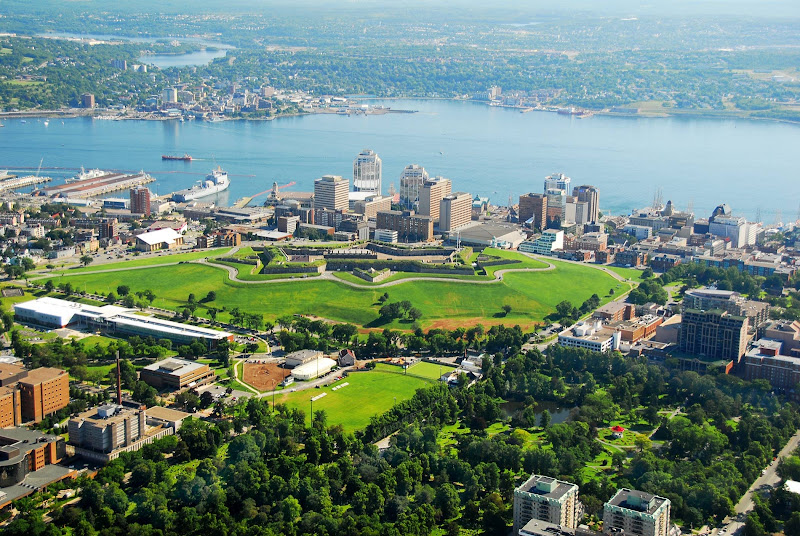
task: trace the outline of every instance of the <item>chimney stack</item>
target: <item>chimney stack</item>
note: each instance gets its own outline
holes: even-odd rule
[[[119,355],[119,351],[117,349],[116,354],[117,378],[117,404],[122,406],[121,382],[121,372]]]

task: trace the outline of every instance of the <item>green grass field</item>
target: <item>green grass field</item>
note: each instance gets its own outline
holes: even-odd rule
[[[227,271],[213,267],[194,264],[186,264],[138,270],[88,274],[52,278],[55,284],[68,280],[77,288],[106,295],[124,283],[133,291],[151,289],[158,296],[153,305],[173,309],[185,306],[189,292],[201,297],[213,289],[218,295],[213,307],[238,307],[244,310],[263,313],[269,321],[288,314],[309,314],[371,327],[410,329],[410,324],[399,321],[384,325],[375,323],[380,305],[378,298],[385,292],[389,292],[389,302],[408,300],[423,313],[421,324],[426,327],[453,328],[477,323],[492,324],[518,324],[527,327],[543,320],[562,299],[578,305],[596,292],[604,303],[610,300],[608,290],[614,288],[616,298],[629,290],[629,285],[618,282],[606,273],[588,266],[554,262],[558,269],[550,271],[506,274],[503,281],[479,285],[431,280],[409,282],[386,288],[354,288],[331,281],[299,280],[264,285],[237,283],[229,280]],[[506,316],[500,312],[505,303],[513,308]],[[205,309],[199,308],[197,313],[203,316]]]
[[[122,269],[171,263],[175,263],[201,259],[207,257],[215,257],[224,255],[232,249],[230,248],[215,248],[205,250],[169,255],[158,255],[148,256],[143,258],[133,257],[129,260],[104,264],[99,264],[65,270],[53,271],[52,274],[60,275],[65,274],[69,275],[103,270]]]
[[[323,393],[328,395],[313,402],[314,411],[326,410],[329,425],[342,424],[345,430],[351,432],[367,425],[372,416],[385,412],[397,402],[409,399],[418,389],[430,386],[432,382],[412,376],[376,371],[352,373],[344,379],[326,387],[278,394],[275,399],[276,404],[285,403],[290,407],[302,409],[308,417],[311,406],[310,399]],[[333,392],[332,387],[346,382],[350,384]]]
[[[421,361],[410,367],[405,371],[399,366],[383,363],[377,363],[375,370],[378,371],[415,376],[431,380],[438,381],[441,375],[454,368],[450,365],[446,364],[438,364]]]

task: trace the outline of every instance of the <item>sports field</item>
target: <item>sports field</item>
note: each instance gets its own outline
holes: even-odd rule
[[[603,302],[610,301],[609,290],[614,289],[616,298],[629,290],[629,286],[619,282],[606,273],[588,266],[555,262],[557,268],[551,271],[507,273],[503,281],[484,284],[474,284],[432,280],[408,282],[389,287],[354,288],[334,281],[313,280],[293,280],[279,283],[247,284],[229,281],[227,270],[196,264],[184,264],[135,270],[56,277],[52,278],[54,283],[71,282],[74,287],[106,295],[124,283],[134,291],[150,289],[158,296],[153,305],[177,310],[187,303],[188,295],[203,296],[213,290],[217,295],[216,301],[207,304],[218,309],[225,307],[263,313],[268,320],[291,314],[308,314],[370,327],[410,329],[411,324],[403,321],[381,324],[376,323],[381,304],[377,299],[385,293],[389,293],[389,302],[408,300],[424,314],[420,322],[423,327],[453,328],[481,323],[488,325],[503,323],[528,327],[543,320],[563,299],[579,305],[596,292]],[[511,312],[505,316],[501,311],[503,305],[511,306]],[[201,306],[196,313],[204,316],[206,310]],[[220,313],[218,319],[227,320],[227,313]]]
[[[362,428],[368,424],[372,416],[385,412],[397,402],[409,399],[417,389],[432,386],[435,382],[414,376],[376,371],[355,372],[329,386],[293,392],[284,391],[274,397],[277,404],[285,403],[290,407],[302,409],[308,417],[311,407],[311,398],[326,393],[325,396],[313,402],[313,410],[326,410],[329,425],[342,424],[347,432]],[[350,384],[335,391],[332,389],[345,383]]]

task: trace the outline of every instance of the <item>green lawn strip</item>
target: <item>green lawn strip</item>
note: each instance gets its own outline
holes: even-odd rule
[[[59,271],[52,272],[53,275],[68,275],[106,270],[123,269],[146,266],[183,262],[200,259],[208,257],[216,257],[221,256],[229,252],[232,248],[215,248],[210,249],[170,255],[156,255],[145,258],[141,258],[133,257],[129,260],[104,264],[99,264]]]
[[[398,272],[378,282],[373,282],[367,281],[356,276],[349,272],[332,272],[334,277],[368,287],[372,287],[395,281],[414,278],[437,279],[458,279],[470,281],[486,281],[492,279],[486,276],[475,276],[459,274],[438,274],[426,273],[404,272]]]
[[[211,266],[218,265],[224,265],[236,269],[237,273],[236,277],[243,281],[264,281],[280,279],[307,279],[321,275],[317,273],[299,274],[267,274],[253,273],[259,266],[231,262],[219,260],[215,260],[209,263]]]
[[[512,251],[490,248],[486,248],[482,254],[498,257],[509,260],[516,260],[521,262],[485,267],[485,271],[490,278],[494,278],[494,273],[499,270],[516,269],[543,269],[547,267],[547,264],[541,261],[533,259],[525,255]]]
[[[614,272],[623,277],[635,281],[641,281],[644,270],[640,270],[632,268],[623,267],[615,266],[603,266],[607,269]]]
[[[269,321],[287,314],[309,314],[371,327],[410,329],[410,323],[398,321],[377,325],[379,299],[385,289],[354,288],[331,281],[301,280],[286,283],[258,285],[239,283],[229,280],[227,271],[220,268],[188,263],[175,266],[155,267],[149,269],[75,275],[69,278],[74,287],[105,295],[123,284],[130,286],[132,291],[151,289],[157,296],[153,306],[176,310],[186,306],[189,293],[202,296],[213,290],[218,294],[213,307],[238,307],[243,310],[263,313]],[[441,320],[456,327],[466,322],[477,322],[494,318],[507,324],[529,325],[541,321],[554,310],[556,304],[565,299],[578,306],[596,292],[603,302],[609,302],[608,289],[623,287],[608,274],[591,267],[559,262],[557,270],[538,272],[520,272],[506,274],[503,282],[481,285],[473,285],[442,281],[416,281],[399,284],[385,290],[390,294],[390,302],[407,300],[422,312],[421,324],[425,327]],[[506,317],[499,311],[505,303],[513,309]],[[61,277],[54,277],[54,283],[60,282]]]
[[[308,417],[311,404],[310,399],[323,393],[328,393],[313,403],[314,411],[325,409],[329,425],[342,424],[346,431],[353,431],[367,425],[372,416],[385,412],[397,402],[409,399],[417,389],[431,386],[429,381],[414,377],[377,371],[350,373],[346,378],[327,387],[291,392],[284,392],[276,397],[276,403],[284,403],[290,407],[302,409]],[[350,384],[333,392],[332,387],[344,384],[346,382]]]

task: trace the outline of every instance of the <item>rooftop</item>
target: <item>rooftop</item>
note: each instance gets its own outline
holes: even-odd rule
[[[10,364],[0,363],[0,385],[3,385],[6,381],[15,379],[19,375],[25,372],[25,368],[19,365],[15,364]]]
[[[30,371],[29,371],[26,377],[20,380],[20,384],[38,384],[67,374],[65,370],[49,367],[41,367]]]
[[[181,234],[171,228],[165,228],[154,231],[140,234],[136,236],[137,239],[142,241],[149,245],[153,245],[165,242],[171,242],[181,237]]]
[[[574,484],[559,480],[552,477],[534,474],[524,483],[517,488],[516,491],[523,492],[559,500],[569,492],[578,487]]]
[[[189,413],[159,406],[154,406],[147,409],[147,417],[165,421],[176,422],[180,421],[192,415]]]
[[[146,370],[177,376],[182,376],[207,365],[203,364],[176,358],[170,358],[144,367],[144,370]]]
[[[640,491],[622,488],[605,504],[649,514],[655,513],[661,505],[668,501],[668,499]]]

